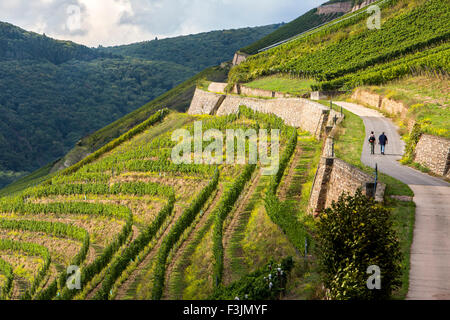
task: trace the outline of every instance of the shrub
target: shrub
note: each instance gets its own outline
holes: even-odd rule
[[[403,158],[401,162],[404,164],[409,164],[413,162],[415,157],[415,151],[417,144],[419,141],[423,133],[421,124],[420,122],[416,122],[413,127],[411,133],[407,136],[406,141],[405,153]]]
[[[402,258],[399,243],[390,218],[390,212],[372,199],[364,196],[359,189],[355,196],[341,196],[338,202],[334,202],[331,208],[326,209],[318,222],[317,231],[318,248],[320,253],[320,264],[323,282],[331,299],[340,299],[344,300],[353,299],[369,300],[378,299],[388,299],[391,295],[392,291],[401,285],[401,262]],[[369,290],[366,285],[369,278],[368,268],[375,265],[381,269],[381,289]]]
[[[264,267],[243,277],[239,280],[226,287],[219,287],[210,298],[210,300],[233,300],[237,297],[241,300],[274,300],[279,298],[284,293],[288,276],[292,269],[294,263],[292,257],[289,257],[284,259],[281,263],[276,263],[272,260]]]
[[[0,258],[0,273],[5,275],[6,279],[6,280],[0,292],[0,300],[6,299],[10,296],[14,277],[13,270],[12,266],[7,262]]]

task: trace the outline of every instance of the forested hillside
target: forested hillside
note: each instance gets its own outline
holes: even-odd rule
[[[198,71],[210,66],[219,64],[224,61],[223,57],[228,57],[233,55],[236,49],[249,44],[249,37],[253,40],[257,40],[267,35],[269,32],[278,30],[281,24],[275,24],[275,25],[260,27],[231,30],[225,30],[178,37],[137,43],[129,45],[104,48],[98,50],[103,53],[116,54],[150,60],[160,60],[172,62],[186,66]]]
[[[48,61],[55,64],[60,64],[73,59],[87,61],[102,57],[112,57],[109,55],[100,53],[96,50],[68,41],[57,40],[32,32],[28,32],[14,25],[0,21],[0,60],[41,60]]]
[[[0,107],[2,114],[0,118],[0,187],[12,182],[21,176],[54,161],[69,151],[79,139],[107,125],[166,92],[207,67],[224,61],[231,60],[233,52],[245,44],[249,44],[276,29],[277,25],[262,27],[205,33],[200,35],[157,41],[159,48],[154,55],[143,55],[127,53],[142,45],[123,46],[116,54],[109,53],[107,49],[92,49],[67,41],[61,41],[27,31],[6,23],[0,23]],[[190,63],[183,63],[184,59]]]

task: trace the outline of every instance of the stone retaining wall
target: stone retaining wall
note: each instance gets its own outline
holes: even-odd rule
[[[356,5],[352,8],[352,12],[356,11],[369,5],[377,1],[378,0],[366,0],[361,3],[362,4]]]
[[[217,93],[208,92],[198,89],[197,88],[195,92],[188,111],[188,114],[193,115],[197,115],[204,114],[213,115],[218,109],[225,98],[225,95],[215,94]]]
[[[363,194],[369,195],[374,197],[376,201],[381,202],[384,200],[384,196],[386,185],[378,182],[375,194],[374,193],[374,177],[349,164],[342,160],[335,157],[333,149],[333,141],[339,124],[345,117],[338,112],[332,110],[330,114],[330,118],[336,116],[337,120],[335,124],[333,120],[326,128],[327,137],[325,140],[321,159],[318,166],[312,188],[309,203],[309,211],[316,216],[333,203],[333,201],[338,201],[340,196],[344,193],[354,195],[359,188],[362,190]]]
[[[287,98],[261,99],[237,96],[238,95],[222,95],[197,89],[187,114],[193,115],[198,114],[206,114],[222,116],[238,112],[240,106],[244,105],[256,111],[264,113],[272,113],[284,120],[289,125],[308,131],[317,138],[321,137],[329,118],[330,111],[323,105],[305,99],[297,98]]]
[[[226,88],[228,84],[226,83],[213,82],[209,84],[208,91],[218,93],[225,93],[225,88]]]
[[[346,93],[347,92],[343,91],[336,90],[334,91],[312,91],[310,95],[310,99],[315,100],[330,100],[338,95]]]
[[[233,88],[232,94],[233,93],[246,96],[262,97],[273,98],[284,98],[292,96],[286,93],[278,92],[267,90],[254,88],[250,88],[240,84],[236,84]]]
[[[233,66],[238,65],[241,63],[246,60],[249,55],[244,53],[238,52],[235,53],[235,54],[232,62]]]
[[[325,209],[331,206],[334,201],[338,201],[340,196],[345,193],[354,195],[358,189],[361,189],[363,194],[367,195],[374,196],[375,201],[383,202],[386,185],[378,183],[375,195],[373,195],[374,183],[374,177],[368,174],[340,159],[324,156],[320,160],[312,190],[309,205],[309,209],[314,215],[318,215]],[[325,147],[324,153],[330,154],[330,147]]]
[[[381,95],[374,93],[361,89],[356,89],[352,96],[352,99],[364,104],[371,106],[386,112],[390,114],[400,116],[401,118],[405,118],[408,112],[408,108],[402,103],[391,99],[386,98]]]
[[[424,134],[420,139],[416,147],[415,152],[415,162],[419,163],[424,166],[430,169],[434,173],[438,175],[443,176],[450,178],[450,140],[445,138]]]
[[[261,99],[252,98],[230,95],[228,95],[218,110],[217,115],[226,115],[236,113],[241,105],[243,105],[256,111],[264,113],[272,113],[284,120],[289,125],[308,131],[316,137],[321,138],[325,126],[328,120],[329,110],[322,105],[305,99],[295,98]]]
[[[374,176],[368,174],[342,160],[335,158],[333,162],[333,167],[329,182],[330,187],[328,190],[325,206],[330,207],[333,201],[338,201],[339,197],[344,193],[348,193],[354,195],[360,187],[365,195],[372,195],[373,191]],[[383,201],[383,197],[385,188],[384,184],[378,182],[377,193],[375,196],[375,200],[379,201]]]
[[[347,1],[349,2],[342,2],[325,5],[323,5],[317,8],[317,14],[322,14],[341,13],[346,13],[351,11],[353,7],[353,5],[351,1]]]

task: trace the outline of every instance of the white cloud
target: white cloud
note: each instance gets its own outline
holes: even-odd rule
[[[172,0],[36,0],[32,1],[22,0],[1,0],[0,5],[0,21],[10,22],[28,30],[46,34],[59,39],[67,39],[90,46],[124,44],[152,39],[156,36],[160,38],[216,30],[262,25],[281,22],[288,22],[310,9],[319,5],[326,0]],[[73,6],[78,6],[80,15],[78,20],[74,15]],[[74,28],[77,22],[81,24],[79,28]]]

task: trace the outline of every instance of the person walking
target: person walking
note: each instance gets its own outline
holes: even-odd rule
[[[369,142],[371,149],[371,154],[374,155],[375,153],[375,146],[376,140],[374,132],[372,131],[369,138]]]
[[[385,155],[385,148],[388,143],[388,139],[384,132],[380,135],[379,139],[379,143],[381,147],[381,154],[384,155]]]

